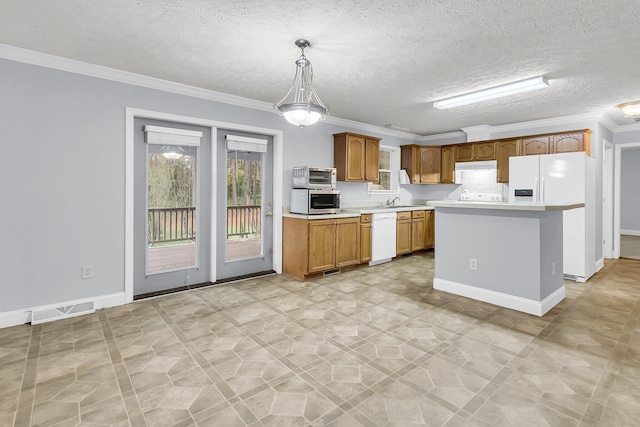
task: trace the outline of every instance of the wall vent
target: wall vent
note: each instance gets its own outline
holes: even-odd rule
[[[95,312],[95,305],[93,301],[90,301],[67,306],[47,308],[39,309],[32,311],[31,322],[32,325],[38,324],[61,319],[74,317]]]

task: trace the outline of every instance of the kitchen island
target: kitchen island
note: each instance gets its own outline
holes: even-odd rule
[[[459,295],[539,316],[543,315],[565,298],[563,275],[563,211],[583,207],[583,203],[568,204],[442,201],[429,201],[428,205],[434,206],[436,214],[436,242],[434,288]]]

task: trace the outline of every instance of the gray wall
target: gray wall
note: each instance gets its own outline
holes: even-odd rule
[[[638,187],[640,184],[640,149],[633,148],[623,150],[621,154],[621,171],[620,194],[620,226],[621,230],[631,230],[640,233],[640,194]]]
[[[0,131],[5,157],[0,173],[0,190],[3,200],[0,216],[5,244],[0,249],[0,312],[124,292],[125,148],[125,108],[129,107],[273,129],[282,129],[284,138],[284,172],[283,205],[288,207],[291,167],[299,165],[333,165],[333,133],[349,131],[383,137],[384,145],[398,145],[415,142],[408,138],[350,128],[325,122],[306,129],[293,127],[271,111],[262,111],[186,96],[0,59],[0,113],[2,120]],[[453,185],[417,186],[402,186],[401,197],[413,199],[441,199],[458,187]],[[368,197],[365,183],[340,183],[345,199]],[[95,276],[92,280],[80,280],[80,266],[93,263]],[[446,135],[441,141],[430,139],[425,144],[462,142],[461,136]],[[554,129],[534,129],[530,133],[554,131]]]
[[[124,292],[125,150],[125,108],[129,107],[253,126],[284,130],[284,205],[288,207],[291,166],[305,165],[333,165],[333,133],[348,131],[365,132],[325,123],[304,129],[291,126],[273,112],[261,111],[46,68],[0,59],[0,118],[0,138],[3,142],[5,160],[0,172],[0,192],[4,200],[0,215],[5,243],[0,249],[0,312]],[[94,264],[94,279],[80,280],[82,264]],[[381,135],[385,144],[397,145],[414,141],[386,135]]]

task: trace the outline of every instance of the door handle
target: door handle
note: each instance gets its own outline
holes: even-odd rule
[[[271,211],[267,211],[265,215],[265,216],[270,217],[274,216],[273,215],[273,211],[269,210]]]

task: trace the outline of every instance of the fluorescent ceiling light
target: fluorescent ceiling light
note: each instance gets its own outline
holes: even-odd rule
[[[529,91],[548,87],[548,81],[542,76],[527,79],[469,93],[456,96],[440,100],[434,102],[434,107],[441,109],[446,109],[479,102]]]

